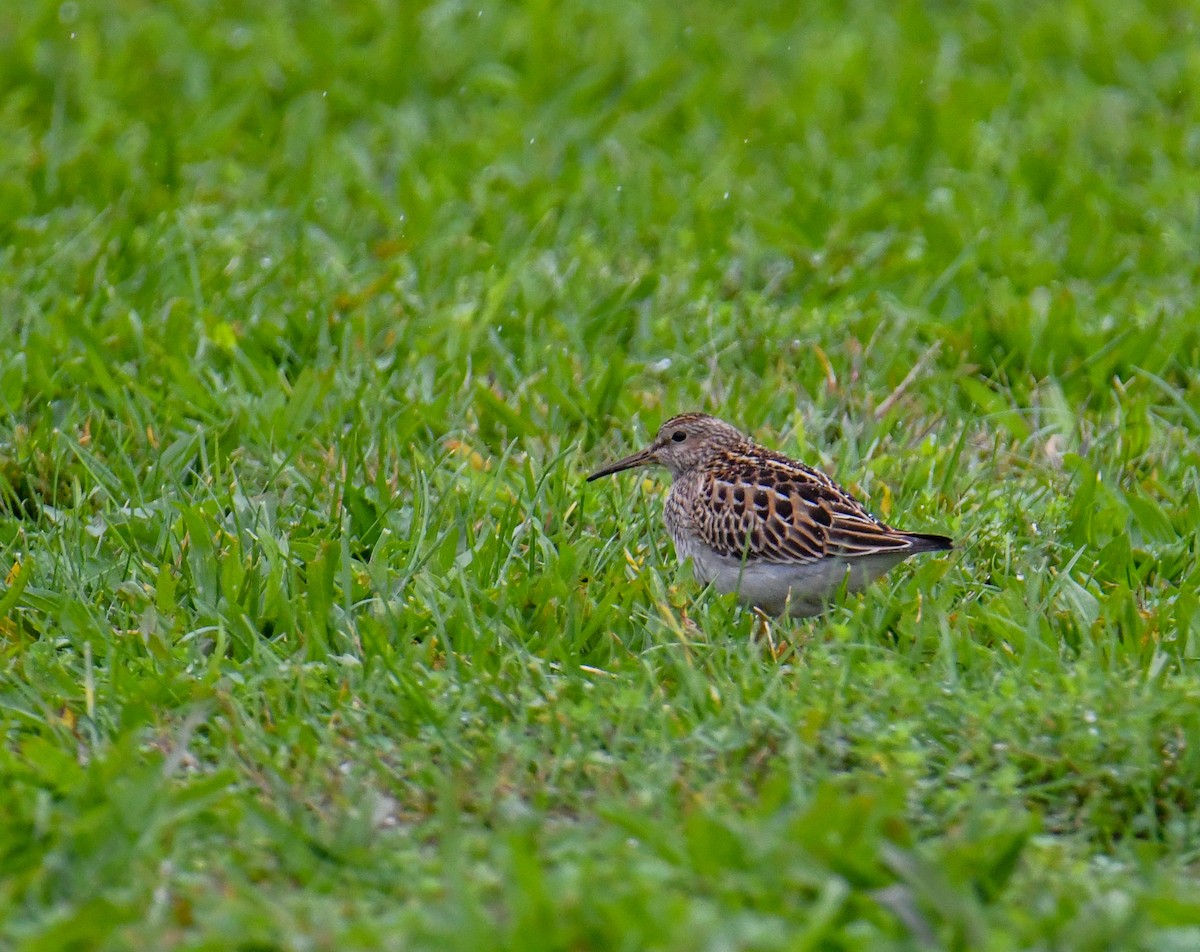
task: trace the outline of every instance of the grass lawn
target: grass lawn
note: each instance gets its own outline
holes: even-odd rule
[[[1200,9],[1191,3],[1125,0],[922,3],[389,2],[385,0],[6,0],[0,7],[0,656],[0,949],[393,950],[1200,950]],[[662,474],[583,484],[591,468],[634,449],[670,414],[703,408],[826,470],[899,527],[954,535],[956,552],[915,560],[819,619],[776,628],[796,649],[777,662],[746,613],[679,570],[661,524]]]

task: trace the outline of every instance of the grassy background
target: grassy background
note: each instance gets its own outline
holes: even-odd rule
[[[1200,60],[1196,7],[1185,2],[759,3],[509,2],[7,0],[0,9],[0,555],[0,946],[16,949],[1142,949],[1200,949],[1200,567],[1200,198]],[[589,468],[640,443],[669,414],[704,407],[827,469],[902,528],[953,533],[960,550],[913,564],[817,621],[785,628],[796,655],[776,663],[739,609],[679,573],[659,522],[661,480],[581,484]],[[895,401],[885,402],[924,354],[921,372]]]

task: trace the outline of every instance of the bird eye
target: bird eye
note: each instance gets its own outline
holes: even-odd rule
[[[681,430],[676,430],[672,435],[672,440],[677,443],[684,442],[687,436],[686,432]]]

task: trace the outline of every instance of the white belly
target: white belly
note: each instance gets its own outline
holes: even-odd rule
[[[849,592],[860,591],[904,559],[905,555],[876,555],[852,559],[828,558],[805,564],[785,564],[758,562],[745,563],[720,557],[706,550],[679,553],[681,560],[691,556],[696,577],[703,585],[712,582],[721,593],[736,593],[741,601],[771,614],[787,613],[794,617],[808,617],[824,610],[844,583]]]

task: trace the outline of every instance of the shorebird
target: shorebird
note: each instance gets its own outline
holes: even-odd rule
[[[704,413],[685,413],[664,422],[651,446],[591,473],[587,482],[639,466],[661,465],[674,479],[664,507],[664,520],[681,563],[691,558],[697,580],[724,593],[734,592],[742,602],[769,614],[808,617],[823,612],[842,587],[856,593],[913,554],[952,549],[952,540],[946,536],[895,530],[876,519],[850,494],[822,472],[754,442],[730,424]]]

